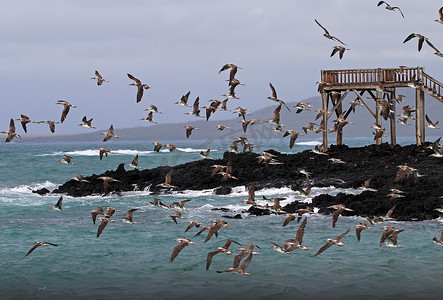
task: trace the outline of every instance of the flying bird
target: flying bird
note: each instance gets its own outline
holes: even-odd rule
[[[92,128],[94,129],[97,128],[92,126],[92,122],[93,118],[92,118],[89,120],[88,121],[86,116],[85,115],[82,119],[82,123],[78,125],[86,128]]]
[[[377,5],[378,6],[382,6],[380,5],[384,4],[386,5],[385,9],[392,11],[396,10],[397,9],[401,14],[404,19],[404,16],[400,8],[396,6],[394,7],[390,6],[389,4],[384,1],[379,1]]]
[[[49,120],[42,120],[44,121],[40,121],[36,123],[45,123],[49,125],[49,128],[52,133],[55,133],[55,124],[59,124],[60,122],[53,121]]]
[[[342,59],[343,55],[346,50],[350,50],[350,49],[340,46],[334,46],[331,54],[330,57],[334,56],[338,51],[339,55],[339,58]]]
[[[165,188],[175,188],[177,187],[170,184],[171,182],[171,178],[173,170],[171,169],[165,176],[165,182],[163,183],[158,184],[155,186],[159,186]]]
[[[328,207],[328,208],[332,208],[336,210],[332,213],[332,227],[335,228],[335,225],[338,219],[339,215],[341,215],[342,212],[347,211],[353,211],[352,209],[344,207],[346,206],[342,204],[336,204],[338,205],[333,205]]]
[[[15,127],[15,123],[13,119],[11,118],[10,120],[9,131],[2,131],[1,133],[7,134],[7,136],[5,142],[10,142],[14,137],[17,138],[21,139],[21,136],[16,133],[15,132],[16,128]]]
[[[107,157],[108,157],[108,153],[113,153],[107,148],[101,148],[97,149],[99,150],[99,156],[101,161],[103,157],[104,155]]]
[[[110,222],[114,222],[116,221],[109,219],[111,218],[97,218],[103,222],[99,225],[99,226],[96,237],[98,238],[100,236],[104,229],[107,225]]]
[[[41,246],[48,246],[46,245],[58,246],[58,244],[54,244],[49,242],[35,242],[35,246],[34,246],[29,250],[25,256],[26,257],[30,254],[36,249]]]
[[[146,84],[144,84],[137,78],[128,73],[127,74],[127,75],[130,79],[134,81],[135,82],[128,85],[137,86],[138,90],[137,92],[136,101],[137,103],[140,102],[143,96],[144,89],[146,89],[146,90],[150,88],[151,87]]]
[[[186,137],[189,138],[189,137],[192,133],[193,130],[198,130],[200,129],[193,126],[184,125],[186,126],[184,126],[186,129]]]
[[[339,241],[348,233],[349,233],[350,229],[347,230],[347,231],[343,233],[332,239],[326,239],[327,243],[319,249],[317,253],[314,255],[316,256],[320,254],[330,247],[335,244],[338,246],[345,246],[345,243]]]
[[[272,95],[266,98],[271,100],[277,102],[284,105],[288,110],[289,112],[290,110],[288,106],[287,106],[283,100],[278,99],[276,91],[272,84],[273,83],[269,83],[271,89]]]
[[[138,161],[138,155],[137,153],[135,157],[130,164],[127,164],[128,166],[133,168],[142,170],[143,168],[140,167]]]
[[[104,188],[104,193],[107,194],[108,192],[108,188],[109,182],[120,182],[120,181],[108,176],[101,176],[103,177],[99,177],[97,178],[103,180]]]
[[[58,160],[58,161],[66,164],[75,164],[71,162],[72,158],[72,157],[65,154],[64,157],[65,158],[59,159]]]
[[[64,106],[64,108],[62,112],[61,121],[61,123],[63,123],[67,116],[71,107],[74,108],[78,107],[69,103],[68,101],[64,100],[57,100],[59,101],[55,104],[59,104]]]
[[[326,32],[323,34],[326,38],[337,41],[342,44],[346,46],[346,44],[345,44],[337,38],[336,37],[329,34],[328,30],[324,27],[315,19],[315,22]]]
[[[189,107],[189,105],[187,103],[191,92],[189,91],[184,95],[182,96],[180,101],[179,102],[175,102],[175,104],[178,104],[184,106]]]
[[[133,208],[135,209],[131,209],[127,211],[127,214],[125,218],[121,219],[122,223],[123,222],[132,224],[137,223],[133,221],[133,213],[139,209]]]
[[[439,129],[439,127],[437,126],[439,122],[440,121],[435,122],[435,123],[431,121],[431,120],[427,114],[426,113],[425,118],[428,123],[429,124],[425,126],[427,127],[437,129]]]
[[[442,7],[438,10],[439,18],[435,20],[433,20],[441,24],[443,24],[443,7]]]
[[[104,79],[96,69],[95,72],[95,76],[89,79],[92,79],[97,80],[97,84],[98,86],[102,85],[103,82],[109,82],[109,81]]]
[[[27,133],[27,129],[26,125],[29,123],[38,123],[33,121],[27,116],[22,114],[21,113],[21,117],[19,119],[15,119],[20,121],[24,131],[26,132],[24,133]]]
[[[61,196],[58,200],[56,204],[54,206],[50,207],[51,209],[63,211],[62,207],[62,203],[63,197]]]
[[[423,44],[424,41],[429,39],[420,34],[415,33],[411,33],[411,34],[407,36],[403,43],[405,43],[412,39],[413,38],[418,38],[418,52],[420,52],[422,48]]]
[[[172,263],[177,256],[184,248],[190,244],[194,244],[197,245],[197,244],[193,242],[188,238],[180,239],[179,237],[178,239],[174,239],[174,240],[179,242],[180,244],[175,247],[170,258],[169,262]]]
[[[225,244],[221,247],[218,247],[217,250],[213,251],[208,253],[206,261],[206,270],[208,270],[212,261],[213,256],[217,254],[222,252],[228,255],[232,255],[232,252],[228,250],[228,249],[232,243],[235,243],[241,246],[241,244],[231,239],[227,239]]]
[[[112,123],[111,125],[107,132],[101,132],[101,134],[105,135],[105,139],[104,137],[103,142],[105,142],[109,140],[113,137],[115,138],[119,138],[120,137],[114,134],[114,129]]]
[[[88,212],[91,213],[92,218],[93,222],[94,226],[96,222],[97,215],[102,214],[100,215],[104,215],[104,211],[103,207],[97,206],[97,210],[93,210]]]

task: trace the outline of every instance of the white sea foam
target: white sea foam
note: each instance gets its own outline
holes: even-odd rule
[[[99,154],[99,150],[97,149],[85,149],[87,150],[67,151],[66,152],[60,151],[51,153],[35,155],[38,156],[62,156],[66,154],[66,155],[73,156],[98,156]],[[134,155],[139,154],[139,156],[148,155],[153,153],[155,151],[144,151],[128,149],[122,149],[118,150],[111,150],[111,154],[122,155]],[[168,153],[169,150],[164,151]]]
[[[209,149],[205,148],[207,149],[203,149],[187,148],[182,148],[180,147],[176,149],[176,150],[184,152],[197,152],[206,151]],[[211,149],[211,152],[215,152],[218,150],[215,150]]]
[[[294,144],[298,145],[302,145],[311,146],[320,145],[323,143],[319,141],[307,141],[305,142],[298,142]]]
[[[28,194],[32,194],[32,190],[43,189],[41,188],[46,188],[49,190],[55,189],[57,185],[49,181],[45,181],[44,183],[37,183],[30,185],[22,185],[15,187],[8,187],[0,188],[0,195],[17,195]]]

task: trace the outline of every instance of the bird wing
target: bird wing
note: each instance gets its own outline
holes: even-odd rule
[[[384,232],[383,233],[380,240],[380,245],[384,244],[383,243],[386,239],[393,231],[394,229],[391,227],[389,228]]]
[[[418,47],[418,51],[420,51],[422,49],[423,43],[425,39],[425,37],[421,35],[419,36]]]
[[[255,201],[255,183],[256,182],[252,183],[248,190],[248,201],[256,202]]]
[[[233,268],[236,268],[240,265],[240,261],[247,255],[247,251],[241,251],[243,252],[238,255],[234,257]]]
[[[133,219],[133,212],[137,210],[138,209],[130,209],[132,210],[128,210],[127,213],[127,218],[131,223]]]
[[[432,122],[426,113],[425,117],[426,121],[430,124],[428,125],[432,125]]]
[[[196,224],[197,223],[193,222],[189,225],[188,226],[185,230],[184,232],[186,232],[190,229],[196,225]]]
[[[199,97],[197,97],[194,102],[193,107],[193,113],[195,113],[199,111]]]
[[[50,130],[53,134],[55,131],[55,122],[50,122],[48,123],[49,125]]]
[[[280,115],[281,105],[283,104],[280,104],[274,111],[273,121],[275,121],[279,123],[280,121]]]
[[[307,222],[307,217],[305,217],[305,218],[299,227],[296,234],[296,238],[295,238],[299,245],[301,245],[303,240],[304,232]]]
[[[404,19],[404,15],[399,7],[395,6],[397,7],[391,7],[392,10],[398,9]]]
[[[428,40],[426,40],[427,44],[437,52],[441,52]]]
[[[404,41],[403,43],[405,43],[415,37],[416,37],[416,34],[414,33],[412,33],[409,35],[408,36]]]
[[[232,81],[233,81],[238,68],[237,66],[232,66],[231,68],[229,81],[230,85]]]
[[[327,243],[319,249],[317,253],[314,255],[316,256],[323,252],[327,249],[333,245],[333,243],[331,242],[329,242]]]
[[[42,246],[42,244],[40,243],[36,243],[27,253],[25,256],[25,257],[32,253],[34,250],[40,246]]]
[[[250,263],[252,259],[253,255],[251,252],[248,257],[244,260],[238,268],[238,270],[244,271],[246,268]]]
[[[284,220],[284,222],[282,226],[283,227],[287,226],[290,222],[294,220],[296,216],[291,214]]]
[[[136,155],[132,162],[133,165],[138,166],[138,154],[136,154]]]
[[[357,240],[360,241],[361,233],[364,228],[365,227],[356,227],[355,231],[356,229],[356,232]]]
[[[190,91],[189,91],[184,95],[182,96],[180,102],[184,104],[187,104],[189,96],[190,96]]]
[[[171,264],[173,261],[177,256],[182,249],[188,245],[189,244],[185,241],[181,241],[183,242],[179,242],[181,243],[175,247],[173,251],[171,256],[170,260]]]
[[[186,130],[186,136],[188,139],[191,134],[192,132],[192,127],[187,127]]]
[[[136,99],[136,101],[137,103],[141,101],[142,97],[143,97],[144,89],[142,85],[139,85],[138,88]]]
[[[212,261],[213,256],[223,251],[220,250],[216,250],[216,251],[209,252],[207,256],[206,263],[206,270],[208,270]]]
[[[171,180],[172,172],[172,168],[165,176],[165,184],[170,184]]]
[[[331,57],[335,55],[340,49],[341,48],[338,48],[334,47],[330,56]]]
[[[60,209],[62,208],[62,203],[63,197],[61,196],[58,200],[55,206],[56,207]]]
[[[127,75],[130,79],[135,81],[137,84],[141,84],[141,81],[137,78],[136,78],[130,74],[128,72]]]
[[[395,205],[386,213],[385,217],[388,218],[390,218],[393,212],[396,207],[396,205]]]
[[[102,222],[99,227],[97,233],[97,238],[99,237],[104,229],[108,223],[108,220],[104,219],[103,218]]]
[[[179,202],[179,207],[182,208],[184,207],[185,203],[191,201],[190,199],[185,199],[187,200],[183,200]]]
[[[325,31],[325,33],[329,35],[329,33],[326,28],[324,28],[315,18],[315,22]]]
[[[277,94],[275,89],[272,84],[273,83],[269,83],[272,93],[272,97],[275,98],[277,98]]]
[[[15,133],[15,123],[13,119],[11,117],[9,128],[9,132],[11,133]]]
[[[64,105],[64,108],[62,112],[61,120],[62,124],[66,118],[67,114],[69,113],[70,107],[69,105]]]
[[[332,227],[335,228],[335,225],[337,221],[340,214],[341,210],[337,209],[339,210],[335,210],[332,214]]]
[[[377,5],[378,6],[382,5],[383,4],[389,5],[384,1],[379,1]]]
[[[298,134],[297,133],[293,133],[290,138],[290,142],[289,146],[291,150],[292,149],[294,145],[297,138],[298,138]]]
[[[340,239],[344,237],[344,236],[350,232],[350,229],[347,230],[347,231],[337,236],[335,239],[337,242],[341,240]]]

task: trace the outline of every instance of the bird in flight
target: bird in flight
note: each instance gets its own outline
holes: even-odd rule
[[[326,38],[337,41],[342,44],[346,46],[346,44],[341,41],[336,37],[329,34],[328,30],[324,27],[315,19],[315,22],[326,32],[323,34]]]
[[[401,14],[404,19],[404,15],[399,7],[395,6],[396,7],[391,6],[387,3],[384,1],[379,1],[377,5],[378,6],[382,6],[380,5],[384,4],[386,5],[385,9],[392,11],[396,10],[397,9]]]

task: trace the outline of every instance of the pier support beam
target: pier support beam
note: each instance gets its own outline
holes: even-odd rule
[[[391,145],[396,145],[396,119],[395,121],[396,115],[396,101],[394,100],[396,96],[395,95],[395,88],[394,91],[391,92],[389,98],[390,110],[393,111],[390,115],[390,129]]]
[[[323,120],[322,120],[324,128],[324,131],[322,132],[323,136],[323,152],[327,152],[328,144],[328,140],[327,136],[328,132],[327,123],[328,117],[326,113],[324,114],[323,115]],[[322,101],[322,109],[325,111],[329,110],[328,109],[328,95],[326,92],[322,91],[321,93]]]
[[[418,146],[424,143],[425,141],[425,127],[424,96],[424,92],[420,88],[416,88],[416,145]]]
[[[381,110],[377,101],[382,98],[382,92],[378,90],[376,92],[376,107],[375,118],[375,122],[378,127],[382,128],[382,119]],[[376,145],[380,145],[382,142],[382,138],[380,137],[381,138],[376,138]]]

